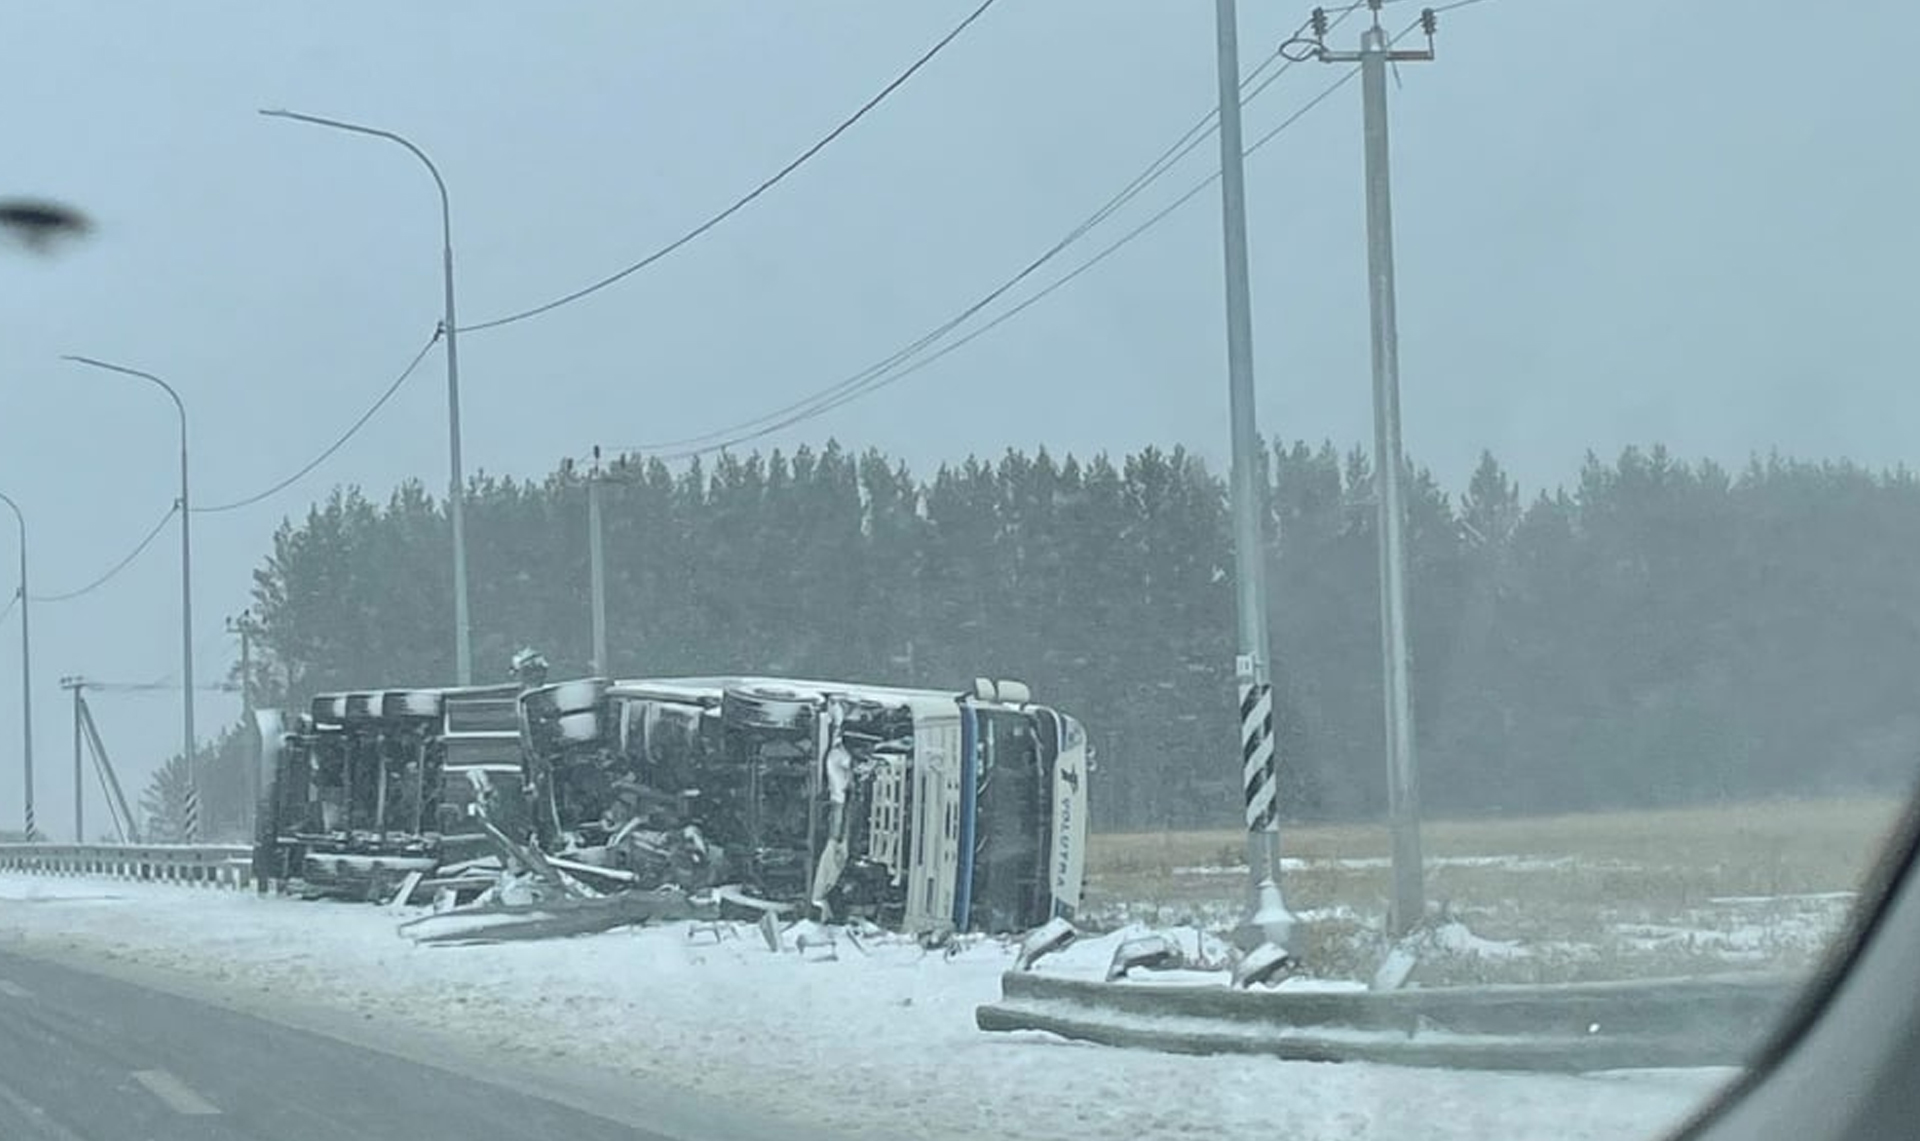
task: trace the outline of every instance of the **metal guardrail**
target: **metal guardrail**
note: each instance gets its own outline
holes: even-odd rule
[[[0,843],[0,871],[53,875],[80,875],[244,889],[253,885],[252,849],[249,845],[93,844]]]
[[[1779,975],[1740,975],[1557,985],[1488,986],[1372,991],[1235,990],[1220,986],[1121,981],[1111,984],[1012,971],[1002,977],[1003,1000],[976,1009],[976,1024],[985,1031],[1042,1030],[1077,1040],[1187,1054],[1249,1053],[1312,1061],[1367,1061],[1401,1065],[1506,1070],[1581,1072],[1614,1069],[1744,1064],[1766,1037],[1798,987],[1798,980]]]

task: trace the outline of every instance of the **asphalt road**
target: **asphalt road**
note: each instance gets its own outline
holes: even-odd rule
[[[32,958],[0,953],[0,1137],[10,1141],[466,1141],[509,1139],[585,1141],[649,1141],[660,1137],[538,1097],[194,1000]]]

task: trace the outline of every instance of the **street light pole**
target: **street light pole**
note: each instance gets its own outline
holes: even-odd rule
[[[181,527],[181,618],[183,754],[188,780],[185,827],[186,843],[197,843],[199,834],[199,786],[196,761],[196,738],[194,718],[194,698],[195,688],[192,629],[192,576],[187,417],[181,397],[169,383],[150,373],[82,356],[68,355],[65,360],[148,381],[165,391],[175,405],[179,426],[179,492],[177,505]]]
[[[464,510],[464,485],[461,440],[457,332],[455,309],[454,266],[448,193],[443,178],[431,159],[416,145],[397,133],[349,122],[284,110],[261,110],[263,116],[286,119],[384,139],[404,147],[426,167],[438,188],[442,210],[443,238],[444,313],[442,327],[446,348],[450,469],[449,512],[452,533],[456,682],[463,686],[472,684],[472,673]]]
[[[1249,909],[1233,936],[1247,950],[1263,942],[1289,950],[1294,919],[1283,902],[1280,886],[1277,768],[1273,727],[1269,637],[1267,619],[1258,436],[1254,411],[1253,359],[1240,102],[1240,68],[1235,0],[1216,0],[1217,51],[1232,454],[1231,480],[1238,629],[1237,675],[1239,698],[1241,757],[1250,879]]]
[[[25,839],[32,842],[37,832],[34,805],[34,763],[33,754],[31,666],[27,538],[24,515],[16,502],[4,493],[0,493],[0,501],[12,511],[17,523],[19,552],[18,597],[21,626],[21,712],[24,783],[24,817]]]

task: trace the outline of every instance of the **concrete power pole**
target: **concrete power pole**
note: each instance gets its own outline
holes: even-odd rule
[[[1324,62],[1360,64],[1363,102],[1365,187],[1378,526],[1385,720],[1393,868],[1393,895],[1389,926],[1394,935],[1405,935],[1424,919],[1425,907],[1407,625],[1408,599],[1402,482],[1405,467],[1401,436],[1386,90],[1387,69],[1392,62],[1432,61],[1435,17],[1431,8],[1423,12],[1420,23],[1429,43],[1421,50],[1393,50],[1378,21],[1381,0],[1370,0],[1374,23],[1363,33],[1359,52],[1337,53],[1321,49],[1318,54]],[[1315,12],[1315,31],[1324,33],[1324,14]]]
[[[85,843],[83,828],[84,778],[83,741],[91,753],[110,817],[122,843],[138,843],[140,830],[111,762],[84,696],[84,690],[98,684],[80,676],[68,676],[60,679],[60,685],[73,694],[75,836],[77,843]]]
[[[593,450],[593,458],[587,481],[591,625],[593,662],[592,671],[601,676],[612,676],[608,654],[602,507],[602,475],[600,461],[600,448],[596,445]]]
[[[1294,922],[1280,891],[1277,778],[1264,569],[1260,443],[1255,424],[1252,343],[1240,99],[1240,68],[1235,0],[1216,0],[1217,50],[1232,455],[1231,492],[1234,534],[1238,643],[1236,670],[1239,696],[1241,756],[1250,879],[1248,912],[1232,936],[1246,950],[1263,943],[1289,949]]]
[[[257,706],[251,647],[253,640],[261,631],[258,621],[248,609],[226,620],[226,628],[229,633],[237,635],[240,641],[240,681],[243,706],[243,724],[253,728],[256,724],[254,716]],[[257,807],[259,767],[256,756],[245,767],[241,778],[242,792],[240,801],[244,824],[250,835],[252,817]]]
[[[86,844],[84,832],[84,815],[83,710],[83,690],[86,684],[85,679],[77,676],[69,676],[60,678],[60,686],[71,691],[73,700],[73,764],[74,786],[74,835],[76,844]]]

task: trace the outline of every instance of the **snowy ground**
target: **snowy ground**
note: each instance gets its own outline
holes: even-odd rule
[[[973,1028],[974,1006],[994,999],[1011,952],[997,943],[979,943],[949,957],[888,939],[823,951],[771,953],[754,927],[741,925],[719,939],[680,924],[568,940],[491,946],[417,948],[395,933],[403,914],[368,906],[298,902],[243,894],[113,881],[0,875],[0,946],[162,969],[213,984],[267,1012],[281,995],[452,1034],[477,1048],[578,1064],[667,1084],[782,1120],[849,1137],[991,1137],[995,1139],[1116,1138],[1564,1139],[1651,1136],[1672,1126],[1732,1075],[1726,1070],[1570,1076],[1513,1075],[1298,1063],[1239,1057],[1191,1058],[1068,1043],[1043,1035],[988,1035]],[[1103,966],[1111,946],[1082,944],[1059,962],[1059,969],[1092,972]]]

